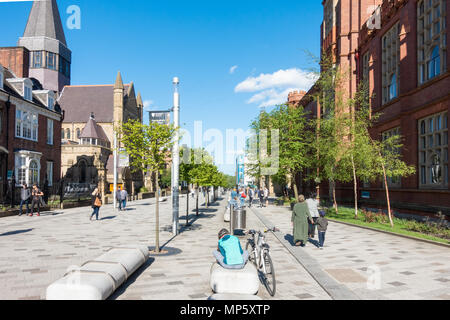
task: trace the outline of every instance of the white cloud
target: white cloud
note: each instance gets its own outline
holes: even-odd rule
[[[234,66],[232,66],[229,71],[230,74],[234,74],[234,73],[238,68],[238,66],[236,65]]]
[[[292,69],[280,70],[270,74],[261,74],[256,77],[249,77],[235,87],[235,92],[238,93],[246,92],[251,93],[256,93],[246,102],[249,104],[258,103],[260,107],[268,107],[287,102],[287,97],[289,92],[297,90],[302,90],[307,91],[310,89],[317,79],[317,75],[314,73],[295,68],[290,68]]]
[[[144,108],[148,108],[154,104],[154,101],[152,100],[145,100],[144,103]]]

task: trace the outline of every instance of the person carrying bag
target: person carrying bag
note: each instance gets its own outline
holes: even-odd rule
[[[98,221],[99,212],[100,208],[102,205],[101,195],[98,188],[96,188],[92,194],[92,207],[94,211],[93,212],[90,217],[91,222],[94,215],[96,216],[96,220]]]

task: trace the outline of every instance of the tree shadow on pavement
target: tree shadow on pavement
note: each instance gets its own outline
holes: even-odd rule
[[[115,300],[119,298],[123,293],[125,293],[128,288],[138,279],[140,275],[144,272],[155,262],[155,258],[151,257],[130,277],[130,278],[110,296],[107,300]]]
[[[0,233],[0,237],[6,236],[10,236],[20,234],[27,233],[33,231],[33,229],[27,229],[23,230],[19,230],[8,232],[1,234]]]
[[[99,221],[108,220],[112,220],[116,218],[118,216],[107,216],[109,217],[104,217],[98,220],[101,220]]]

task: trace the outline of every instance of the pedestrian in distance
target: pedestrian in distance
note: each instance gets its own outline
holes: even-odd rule
[[[37,206],[37,216],[40,216],[40,208],[41,198],[44,194],[38,187],[36,184],[32,186],[34,187],[33,188],[31,193],[32,199],[31,208],[31,212],[29,215],[31,218],[33,215],[35,206]]]
[[[250,188],[248,193],[249,195],[249,206],[251,209],[253,200],[254,194],[254,192],[252,188]]]
[[[269,191],[267,187],[265,187],[264,190],[264,198],[265,206],[268,207],[269,203]]]
[[[264,201],[264,191],[261,187],[258,191],[258,195],[260,202],[260,208],[264,207],[265,206]]]
[[[119,211],[123,210],[122,209],[121,193],[121,187],[119,186],[116,191],[116,200],[118,203],[119,207]]]
[[[94,215],[96,216],[96,220],[98,221],[99,213],[99,211],[102,205],[101,194],[98,188],[98,187],[93,191],[92,196],[92,204],[93,212],[90,217],[91,222]]]
[[[328,221],[325,217],[326,214],[325,211],[320,211],[320,216],[317,220],[317,224],[319,239],[319,247],[322,251],[324,247],[325,237],[328,225]]]
[[[310,214],[308,206],[305,202],[305,197],[301,194],[298,199],[298,203],[294,206],[291,220],[293,224],[293,234],[294,242],[295,246],[300,246],[304,247],[308,239],[308,219],[312,223],[314,223]]]
[[[316,197],[315,193],[311,193],[309,198],[305,201],[307,203],[310,214],[314,223],[309,223],[308,234],[311,239],[315,239],[315,235],[316,223],[320,216],[318,210],[319,202],[316,198]]]
[[[127,201],[128,194],[125,188],[123,188],[120,193],[120,197],[121,205],[122,210],[125,210],[126,209]]]
[[[223,268],[228,269],[243,269],[248,261],[249,256],[248,252],[243,250],[239,240],[236,236],[230,235],[230,232],[226,229],[222,229],[218,235],[219,241],[217,250],[213,252],[213,254],[217,261]]]
[[[24,184],[21,191],[21,198],[20,207],[19,212],[20,210],[19,216],[22,216],[23,212],[23,205],[26,204],[26,208],[27,208],[26,214],[28,215],[30,211],[29,205],[31,194],[31,192],[28,187],[27,184]]]

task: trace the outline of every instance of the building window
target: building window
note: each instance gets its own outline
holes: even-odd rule
[[[400,25],[396,24],[393,28],[390,29],[382,39],[382,63],[383,103],[384,104],[397,97],[399,93],[399,78],[400,50],[399,41]]]
[[[48,107],[50,110],[54,110],[54,98],[49,95],[48,98]]]
[[[62,140],[65,139],[65,131],[63,128],[61,131],[61,138]]]
[[[324,21],[325,19],[325,35],[324,35],[326,38],[331,31],[333,27],[333,8],[333,0],[328,0],[325,6]]]
[[[65,76],[69,78],[70,76],[70,64],[67,60],[60,56],[59,57],[59,72],[63,74]]]
[[[4,83],[3,85],[4,79],[3,72],[3,68],[0,64],[0,89],[3,89],[4,87]]]
[[[53,145],[54,137],[54,125],[53,120],[49,119],[47,119],[47,144],[49,145]]]
[[[48,184],[48,185],[50,188],[53,184],[53,162],[49,161],[48,163],[47,161],[47,169],[46,176]]]
[[[56,54],[49,52],[47,54],[47,68],[52,70],[56,70]]]
[[[32,101],[32,91],[31,87],[28,86],[24,84],[24,99],[29,100],[27,101]]]
[[[397,137],[401,136],[400,127],[398,127],[382,133],[382,140],[385,141],[388,139],[392,138],[393,136],[397,136]],[[387,177],[388,185],[389,187],[394,188],[400,188],[401,186],[401,178],[399,177]],[[400,154],[401,150],[399,149],[395,149],[397,150],[389,150],[395,152],[396,154]]]
[[[79,139],[80,139],[81,133],[80,129],[78,128],[77,127],[76,134],[76,138]]]
[[[418,39],[418,65],[419,75],[418,73],[419,83],[421,84],[439,75],[445,71],[446,67],[446,31],[445,0],[423,0],[418,2],[418,25],[417,29]]]
[[[16,170],[17,180],[19,185],[23,185],[27,183],[26,176],[27,169],[26,165],[26,161],[25,157],[17,157],[16,160]]]
[[[362,62],[363,63],[362,70],[363,70],[362,77],[363,81],[368,85],[369,85],[369,80],[370,62],[370,52],[364,53]]]
[[[39,185],[39,167],[37,161],[33,160],[30,162],[29,171],[29,185],[35,185],[33,184]]]
[[[42,68],[43,66],[42,55],[42,51],[34,51],[32,55],[32,68]]]
[[[448,186],[448,113],[444,112],[419,120],[419,147],[420,183],[422,187],[447,188]]]
[[[37,141],[38,139],[38,118],[37,114],[34,114],[30,112],[21,110],[16,108],[16,137],[30,140]]]
[[[69,141],[71,138],[71,136],[70,129],[66,129],[66,136]]]

